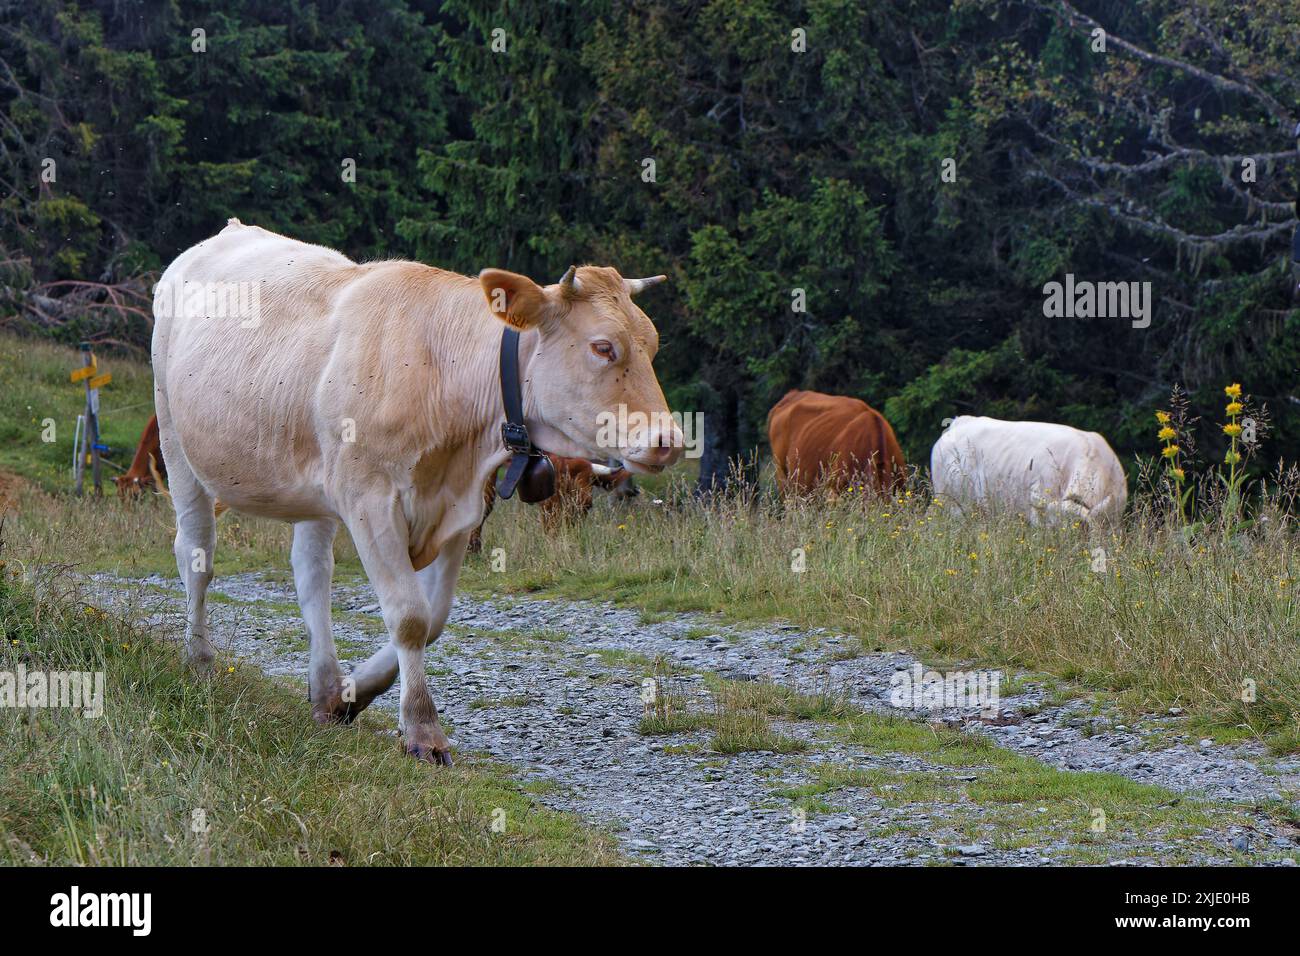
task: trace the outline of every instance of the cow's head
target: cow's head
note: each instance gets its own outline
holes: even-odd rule
[[[632,302],[632,296],[665,277],[627,280],[611,267],[571,267],[559,283],[542,287],[526,277],[498,269],[485,269],[479,276],[491,312],[520,331],[536,331],[521,344],[521,373],[525,381],[525,419],[533,442],[554,454],[591,459],[620,458],[629,470],[640,473],[657,472],[681,458],[682,433],[671,417],[651,363],[660,344],[653,322]]]
[[[153,487],[154,483],[152,477],[143,477],[128,475],[114,476],[119,498],[133,498],[142,494],[145,490]]]

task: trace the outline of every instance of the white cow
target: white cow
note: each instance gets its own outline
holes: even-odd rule
[[[1126,475],[1116,455],[1101,435],[1058,424],[1035,422],[1009,422],[986,417],[962,416],[954,419],[933,447],[931,457],[933,494],[953,503],[959,511],[973,506],[1025,515],[1032,524],[1052,524],[1068,520],[1115,521],[1123,512],[1127,498]]]
[[[291,557],[299,600],[310,641],[312,715],[320,722],[348,720],[401,677],[400,723],[408,753],[433,762],[449,762],[449,747],[425,680],[424,650],[444,627],[470,534],[482,520],[484,483],[509,456],[500,433],[505,417],[498,366],[503,321],[521,330],[519,349],[525,423],[535,444],[559,455],[600,459],[620,456],[630,472],[658,472],[681,456],[682,436],[670,417],[651,363],[659,346],[656,328],[629,297],[655,280],[625,280],[611,268],[571,268],[559,284],[541,287],[524,276],[490,268],[473,279],[409,261],[356,263],[337,252],[232,221],[218,235],[185,251],[166,270],[155,293],[153,354],[158,422],[177,520],[175,555],[187,595],[187,652],[193,664],[209,667],[215,653],[208,634],[205,594],[213,575],[215,498],[239,511],[294,523]],[[331,631],[332,543],[340,522],[346,526],[379,600],[391,641],[343,680]],[[651,423],[617,449],[600,447],[600,416],[624,405]]]

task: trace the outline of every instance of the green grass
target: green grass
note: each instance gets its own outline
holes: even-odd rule
[[[1003,751],[987,737],[965,733],[899,717],[887,717],[861,713],[841,723],[838,729],[848,741],[873,751],[902,753],[923,756],[932,763],[963,767],[979,762],[985,762],[1010,751]]]
[[[711,714],[693,711],[670,711],[661,713],[647,713],[638,724],[638,733],[647,736],[671,735],[707,729],[713,725],[713,718]]]
[[[661,658],[649,664],[648,671],[656,682],[655,692],[638,727],[640,734],[649,736],[677,734],[707,729],[712,731],[710,750],[724,754],[752,752],[800,753],[808,748],[807,741],[781,734],[773,728],[769,719],[770,715],[789,716],[776,702],[790,700],[798,696],[771,685],[713,679],[709,704],[692,699],[683,692],[672,670]]]
[[[606,839],[585,828],[574,818],[539,808],[503,767],[471,755],[454,768],[433,768],[405,757],[381,715],[368,714],[354,727],[319,728],[312,723],[300,688],[277,685],[252,668],[227,662],[210,678],[197,678],[181,663],[175,645],[163,643],[106,613],[64,599],[40,599],[7,568],[0,584],[0,669],[103,671],[106,676],[105,713],[92,719],[64,709],[21,710],[0,707],[0,862],[70,865],[326,865],[582,865],[620,862]],[[66,590],[66,582],[43,581],[41,594]]]
[[[75,423],[85,404],[84,385],[69,383],[69,373],[82,364],[79,351],[31,339],[0,335],[0,418],[0,468],[15,473],[49,491],[70,490]],[[100,391],[101,438],[116,451],[111,459],[125,468],[130,462],[144,427],[153,412],[152,373],[147,363],[102,354],[97,354],[100,372],[112,372],[112,381]],[[107,466],[104,470],[105,495],[116,494],[110,477],[121,472]],[[55,442],[42,441],[45,419],[53,419]]]
[[[809,748],[805,740],[777,733],[762,714],[744,709],[722,708],[716,716],[712,724],[714,735],[711,742],[711,749],[719,753],[730,754],[749,752],[771,752],[785,754],[801,753]]]
[[[858,708],[852,704],[847,692],[827,684],[802,690],[764,680],[754,681],[715,680],[711,682],[739,709],[753,710],[777,719],[827,721],[858,713]]]
[[[1181,855],[1191,858],[1197,853],[1223,854],[1243,863],[1251,859],[1225,850],[1224,840],[1215,836],[1231,825],[1252,826],[1250,817],[1240,809],[1217,808],[1201,802],[1185,799],[1170,791],[1113,774],[1061,770],[1000,747],[983,736],[887,716],[862,713],[836,722],[837,733],[870,752],[919,758],[929,766],[924,769],[898,769],[888,766],[854,767],[822,763],[808,766],[809,782],[777,789],[775,794],[810,813],[837,811],[836,794],[861,788],[884,807],[913,809],[915,804],[953,805],[974,804],[985,811],[963,823],[926,821],[927,832],[953,826],[953,836],[968,842],[983,840],[1000,849],[1063,844],[1066,852],[1061,862],[1106,862],[1118,855],[1141,855],[1144,847],[1157,840],[1179,841]],[[904,821],[895,825],[905,829],[911,825]]]

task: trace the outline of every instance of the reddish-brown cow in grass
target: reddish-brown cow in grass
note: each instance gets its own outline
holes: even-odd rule
[[[119,497],[135,496],[147,489],[155,487],[157,483],[154,476],[154,470],[162,480],[166,480],[166,469],[161,450],[157,415],[152,415],[143,432],[130,467],[123,475],[115,477]]]
[[[777,481],[782,491],[808,492],[822,483],[835,492],[859,483],[869,484],[879,491],[891,491],[905,479],[906,462],[892,427],[880,413],[860,399],[792,389],[773,407],[768,416],[769,439],[777,471]]]
[[[623,468],[614,468],[579,458],[548,455],[556,472],[556,489],[554,494],[540,503],[543,529],[554,530],[559,522],[570,517],[582,517],[590,511],[593,505],[593,488],[600,488],[613,494],[620,500],[636,496],[640,493],[630,472]],[[484,486],[484,519],[471,535],[468,549],[470,553],[478,553],[481,549],[482,528],[493,509],[496,497],[496,479],[494,475]]]

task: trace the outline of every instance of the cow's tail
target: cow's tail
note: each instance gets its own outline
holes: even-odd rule
[[[160,473],[157,468],[154,456],[151,452],[148,457],[148,467],[157,489],[157,494],[170,498],[170,494]],[[214,502],[214,517],[219,517],[229,508],[217,498]]]

